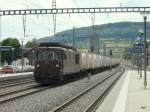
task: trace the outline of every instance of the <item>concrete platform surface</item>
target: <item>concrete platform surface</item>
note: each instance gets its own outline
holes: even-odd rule
[[[26,72],[22,73],[17,73],[5,74],[0,74],[0,78],[3,77],[15,76],[22,75],[33,74],[33,72]]]
[[[126,109],[125,111],[128,112],[150,112],[150,73],[148,70],[147,75],[147,80],[148,84],[146,89],[145,90],[143,83],[144,85],[144,77],[141,78],[140,77],[138,73],[136,72],[138,71],[130,71],[130,77],[129,88],[127,96]],[[144,72],[143,75],[144,76]]]
[[[125,73],[120,79],[109,94],[97,111],[98,112],[150,112],[150,73],[148,70],[147,75],[147,80],[148,84],[146,89],[145,90],[143,83],[144,85],[144,80],[143,75],[141,79],[137,71],[133,70],[129,70],[125,72]],[[144,76],[144,73],[143,74]]]
[[[0,81],[14,79],[19,78],[22,77],[20,78],[27,77],[31,76],[32,77],[33,76],[33,72],[26,72],[24,73],[19,73],[5,74],[0,74]]]

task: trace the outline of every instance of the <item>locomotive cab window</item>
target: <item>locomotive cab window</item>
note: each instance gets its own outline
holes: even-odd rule
[[[54,54],[55,56],[54,51],[38,51],[36,54],[36,60],[54,60]]]
[[[47,56],[48,60],[54,60],[54,51],[48,51]]]

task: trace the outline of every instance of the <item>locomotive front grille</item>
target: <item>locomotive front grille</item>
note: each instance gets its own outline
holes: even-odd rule
[[[60,67],[61,67],[60,63],[59,63],[55,61],[51,62],[39,62],[35,63],[35,74],[40,74],[40,77],[43,78],[47,78],[56,77],[60,75],[60,70],[61,72]]]

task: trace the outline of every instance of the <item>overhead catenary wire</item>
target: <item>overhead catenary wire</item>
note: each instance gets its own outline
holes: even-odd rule
[[[95,33],[95,13],[91,13],[91,18],[89,17],[90,16],[86,14],[87,17],[90,18],[90,21],[92,21],[92,33]],[[80,8],[79,4],[75,1],[77,0],[72,0],[75,5]]]
[[[79,8],[81,8],[79,4],[78,4],[76,0],[72,0],[73,3]],[[90,22],[91,20],[88,14],[86,14],[87,18],[89,18]]]
[[[71,14],[69,14],[69,19],[73,27],[74,25],[75,27],[75,25],[71,18]]]

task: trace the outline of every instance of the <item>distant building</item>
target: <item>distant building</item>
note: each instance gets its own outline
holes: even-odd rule
[[[13,61],[13,65],[17,66],[21,66],[22,64],[22,59],[17,59],[19,60]],[[29,59],[27,58],[23,58],[23,60],[24,66],[29,65]]]

